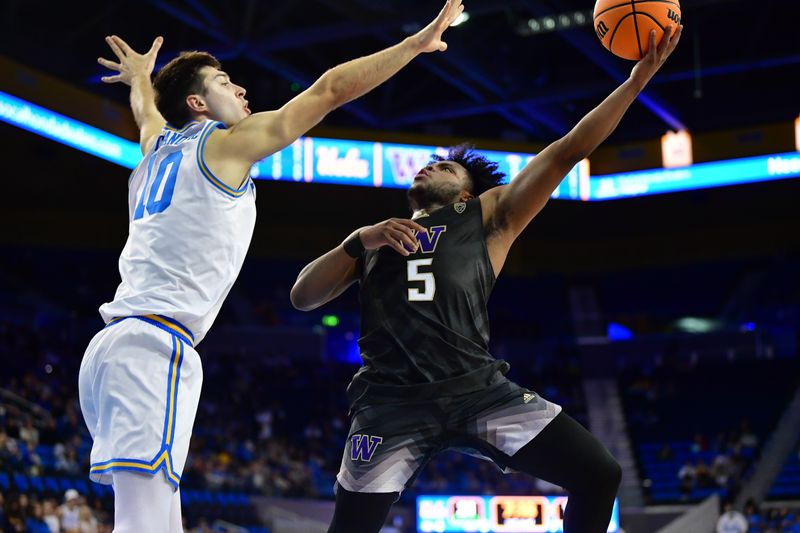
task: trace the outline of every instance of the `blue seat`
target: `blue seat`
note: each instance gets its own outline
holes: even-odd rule
[[[89,492],[88,486],[85,480],[81,479],[75,479],[74,481],[74,485],[77,490],[83,495],[87,495]]]
[[[61,489],[60,488],[55,478],[51,476],[46,476],[44,479],[44,483],[47,490],[54,493],[59,493]]]
[[[35,491],[39,493],[44,493],[45,489],[43,482],[41,478],[33,476],[29,478],[29,482]]]
[[[668,490],[662,489],[660,490],[653,490],[651,493],[651,498],[653,501],[664,502],[669,502],[676,501],[680,500],[682,495],[679,491],[675,490]]]
[[[23,492],[27,492],[29,489],[29,484],[26,477],[22,474],[17,473],[13,475],[14,479],[14,482],[18,489]]]
[[[51,469],[55,467],[55,458],[52,446],[40,445],[35,448],[36,453],[40,458],[43,466],[47,469]]]
[[[106,485],[98,483],[92,483],[91,487],[94,492],[96,496],[102,498],[113,494],[113,490],[111,485]]]
[[[6,491],[9,490],[10,486],[10,480],[7,473],[4,472],[0,472],[0,488],[1,488]]]

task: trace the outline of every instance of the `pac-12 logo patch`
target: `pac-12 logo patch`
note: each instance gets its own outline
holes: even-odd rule
[[[454,210],[459,214],[463,213],[465,211],[466,207],[466,203],[464,202],[459,202],[454,204]]]
[[[360,460],[370,462],[378,446],[382,443],[383,439],[382,437],[366,435],[356,434],[351,436],[351,460],[356,461]]]

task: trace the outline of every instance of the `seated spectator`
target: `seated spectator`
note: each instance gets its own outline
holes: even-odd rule
[[[31,503],[29,507],[30,511],[26,520],[26,531],[29,533],[52,533],[48,525],[44,520],[43,508],[40,502],[36,501]]]
[[[74,448],[70,446],[65,446],[60,444],[55,447],[59,450],[55,450],[56,460],[55,467],[57,471],[72,475],[76,475],[81,471],[77,459],[77,454]]]
[[[796,512],[792,511],[786,507],[782,507],[779,513],[780,523],[780,527],[782,531],[786,531],[790,529],[795,524],[796,520]]]
[[[748,523],[743,514],[734,510],[730,502],[726,502],[724,505],[724,511],[717,521],[716,532],[719,533],[748,533]]]
[[[687,460],[678,472],[678,477],[680,481],[680,488],[683,495],[686,496],[690,493],[695,483],[696,471],[695,467]]]
[[[695,477],[696,483],[699,488],[709,488],[715,486],[714,481],[712,477],[711,472],[706,464],[704,460],[698,460],[695,469]]]
[[[745,469],[746,461],[741,453],[741,449],[737,446],[732,451],[730,457],[730,467],[729,476],[731,479],[733,485],[738,485],[740,482]]]
[[[730,457],[723,453],[719,453],[714,459],[712,464],[711,473],[717,485],[721,487],[727,487],[730,480],[732,466],[732,462]]]
[[[789,528],[785,530],[789,533],[800,533],[800,513],[797,513],[795,517],[795,522]]]
[[[43,503],[43,519],[48,526],[50,533],[60,533],[61,530],[60,525],[60,519],[59,519],[55,501],[51,499],[46,499]]]
[[[42,462],[40,457],[29,443],[23,441],[20,445],[20,452],[22,457],[25,470],[27,474],[36,477],[42,476]]]
[[[664,443],[658,454],[658,461],[670,461],[673,457],[673,453],[671,448],[668,443]]]
[[[6,515],[5,523],[0,525],[4,526],[6,531],[11,532],[25,532],[25,521],[26,509],[28,502],[26,494],[22,494],[17,499],[12,499],[7,503],[5,511]]]
[[[11,450],[12,446],[11,442],[15,439],[10,438],[7,433],[5,427],[1,427],[0,430],[0,461],[5,463],[11,455]]]
[[[757,436],[752,432],[749,425],[749,421],[743,420],[740,426],[739,445],[743,448],[755,449],[758,445],[759,441]]]
[[[4,527],[6,523],[5,506],[5,499],[2,492],[0,492],[0,528]]]
[[[759,532],[763,523],[763,520],[757,505],[753,499],[749,499],[745,504],[744,515],[749,527],[748,531],[755,532]]]
[[[708,447],[707,441],[703,435],[697,432],[694,437],[692,442],[691,449],[692,453],[696,454],[702,452],[707,451]]]
[[[781,531],[780,526],[781,519],[780,516],[780,509],[773,508],[766,513],[764,525],[764,530],[768,533],[777,533]]]
[[[92,512],[91,508],[88,505],[84,504],[80,506],[79,515],[79,529],[80,533],[98,533],[98,523]]]
[[[39,443],[39,431],[34,425],[31,416],[26,416],[24,424],[19,430],[19,436],[20,440],[28,444],[31,449],[35,448]]]
[[[58,512],[60,520],[61,533],[81,533],[80,528],[80,512],[81,500],[80,495],[76,489],[70,489],[65,492],[64,503],[59,507]]]

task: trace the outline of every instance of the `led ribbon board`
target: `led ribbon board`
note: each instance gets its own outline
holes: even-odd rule
[[[416,175],[431,159],[431,154],[446,155],[447,149],[443,147],[321,138],[304,137],[295,141],[292,145],[254,165],[251,175],[256,178],[377,187],[408,188]],[[588,194],[588,166],[584,163],[575,166],[554,193],[553,197],[581,199],[581,186]],[[499,170],[509,176],[515,176],[535,155],[529,154],[482,150],[477,151],[499,165]]]
[[[254,178],[376,187],[408,188],[417,172],[429,162],[432,154],[447,154],[444,147],[306,137],[302,137],[283,150],[255,164],[251,170]],[[142,159],[138,144],[0,91],[0,119],[24,129],[131,169]],[[479,152],[499,164],[499,169],[509,176],[515,176],[535,155],[494,151]],[[585,165],[578,165],[569,174],[553,196],[576,199],[580,198],[579,185],[583,176],[584,188],[588,177]]]
[[[138,144],[109,133],[0,91],[0,119],[13,125],[112,162],[130,169],[134,168],[142,156]]]
[[[646,170],[607,175],[593,176],[589,181],[590,190],[589,195],[591,200],[604,200],[691,190],[800,177],[800,153],[795,152],[695,164],[680,168]]]
[[[556,533],[563,532],[563,512],[568,498],[564,496],[418,496],[416,509],[417,513],[417,532],[440,532],[444,533],[471,532]],[[619,531],[619,505],[616,499],[607,532],[612,533]]]
[[[416,174],[430,159],[431,154],[445,154],[445,147],[303,137],[283,150],[255,164],[252,170],[253,178],[376,187],[408,188]],[[683,168],[649,170],[590,177],[587,162],[583,162],[572,169],[552,195],[553,198],[579,200],[606,200],[772,180],[800,177],[800,153],[787,153],[691,165]],[[133,169],[141,157],[138,144],[0,91],[0,120],[128,168]],[[533,158],[534,154],[479,150],[481,154],[498,163],[500,170],[513,177]]]

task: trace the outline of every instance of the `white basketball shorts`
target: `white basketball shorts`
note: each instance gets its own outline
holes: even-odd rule
[[[97,483],[111,484],[113,471],[129,471],[153,475],[162,470],[167,480],[177,490],[186,460],[202,384],[202,368],[199,356],[195,350],[191,333],[176,321],[158,314],[114,319],[92,339],[83,357],[79,375],[79,396],[82,413],[94,441],[91,453],[90,478]]]

